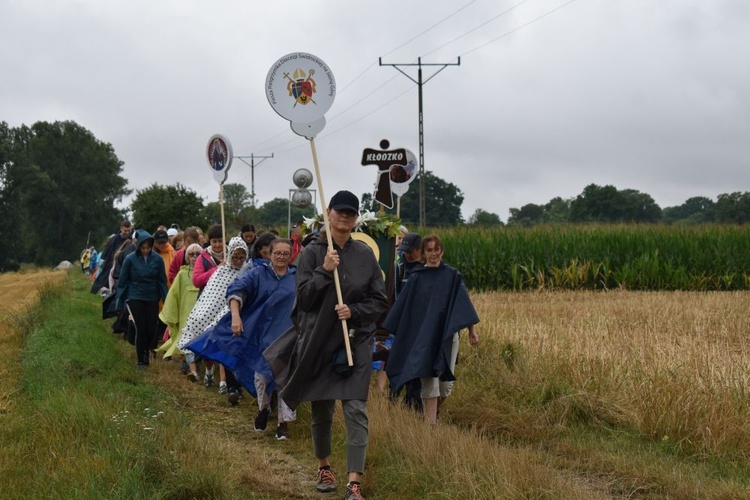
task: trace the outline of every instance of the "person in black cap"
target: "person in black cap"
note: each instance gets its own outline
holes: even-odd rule
[[[394,287],[394,300],[396,300],[413,271],[423,266],[421,248],[422,238],[418,233],[410,232],[403,237],[398,247],[398,259],[395,266]],[[420,413],[423,413],[423,403],[421,393],[421,380],[417,378],[406,382],[403,387],[405,391],[404,398],[404,404],[410,408]],[[396,398],[400,390],[391,392],[391,398]]]
[[[372,250],[365,244],[350,238],[357,219],[359,199],[350,191],[339,191],[330,200],[328,210],[333,247],[329,248],[327,238],[316,238],[301,252],[297,273],[297,300],[292,313],[293,328],[286,332],[264,352],[281,389],[280,396],[293,411],[302,401],[310,401],[313,449],[318,462],[316,489],[323,493],[335,491],[336,483],[329,462],[332,446],[332,423],[336,400],[341,400],[345,419],[347,436],[347,464],[348,480],[346,498],[361,498],[360,479],[364,472],[368,438],[368,425],[366,402],[368,396],[372,355],[371,343],[376,329],[376,322],[388,305],[382,273]],[[333,354],[344,345],[341,320],[347,320],[354,365],[348,376],[334,372]],[[338,304],[333,272],[337,268],[343,304]]]
[[[169,240],[169,236],[166,230],[156,230],[153,236],[154,240],[154,249],[163,259],[165,267],[165,272],[168,276],[170,266],[174,258],[176,253]],[[171,286],[171,280],[168,279],[168,286]]]

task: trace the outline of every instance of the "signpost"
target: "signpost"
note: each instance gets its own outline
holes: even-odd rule
[[[335,98],[336,86],[334,75],[324,61],[312,54],[301,52],[295,52],[283,56],[274,63],[267,74],[265,85],[266,96],[273,109],[281,116],[289,121],[293,132],[308,139],[311,149],[327,240],[330,249],[333,246],[321,176],[314,139],[326,127],[325,114],[330,108]],[[341,320],[348,365],[353,366],[347,321]],[[343,305],[342,292],[337,269],[334,269],[334,281],[339,305]]]
[[[228,139],[220,134],[216,134],[209,139],[207,147],[207,159],[214,178],[219,183],[220,189],[220,205],[222,232],[222,237],[226,246],[224,206],[223,185],[227,179],[228,173],[232,163],[233,157],[232,146]]]

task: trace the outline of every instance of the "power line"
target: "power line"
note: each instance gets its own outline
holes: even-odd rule
[[[459,56],[459,60],[469,54],[483,48],[524,28],[562,9],[575,2],[577,0],[570,0],[560,5],[522,25],[507,32],[463,53]],[[472,29],[426,53],[428,55],[462,38],[504,15],[528,1],[523,0]],[[389,100],[358,118],[329,133],[325,133],[320,137],[326,137],[339,132],[367,118],[403,95],[411,89],[404,92]],[[472,0],[456,11],[390,51],[386,55],[390,54],[410,43],[433,29],[454,16],[477,1]],[[275,147],[267,148],[283,152],[296,149],[296,146],[284,149],[285,145],[293,143],[297,139],[290,139]],[[375,65],[372,63],[345,86],[339,94],[367,73]],[[270,142],[278,137],[287,133],[286,128],[270,138],[257,143],[252,149],[257,149],[257,146]],[[331,121],[356,107],[363,101],[358,101],[334,116]],[[375,91],[382,89],[396,77],[382,83]]]
[[[439,46],[431,51],[424,54],[425,57],[443,48],[468,35],[501,17],[515,9],[528,1],[529,0],[522,0],[522,1],[512,6],[499,14],[480,24],[474,28],[455,38]]]
[[[381,57],[385,57],[389,55],[420,37],[456,15],[472,4],[478,0],[472,0],[448,16],[408,40],[389,52],[388,52]]]
[[[491,40],[485,43],[467,51],[462,54],[461,56],[474,52],[491,44],[516,32],[548,16],[575,2],[577,0],[570,0],[560,5],[530,21]]]
[[[471,0],[466,4],[431,26],[393,49],[382,56],[385,57],[405,46],[442,24],[456,15],[478,0]],[[374,62],[369,65],[361,72],[339,90],[337,92],[337,96],[341,95],[358,80],[374,67],[375,63]],[[247,149],[257,149],[259,145],[267,143],[273,140],[277,137],[287,132],[286,128],[275,135],[256,144],[252,147]],[[336,115],[336,117],[340,115],[359,104],[359,100],[356,104]],[[393,80],[395,78],[392,78],[385,83],[387,83]]]
[[[419,211],[420,227],[424,228],[426,224],[425,189],[424,148],[423,119],[423,94],[422,89],[425,84],[448,66],[456,66],[460,65],[460,56],[457,63],[422,63],[420,56],[417,63],[386,64],[382,63],[382,58],[379,58],[379,66],[391,66],[418,85],[418,104],[419,126]],[[418,66],[418,79],[415,80],[398,67],[401,66]],[[422,66],[442,66],[426,80],[423,80],[422,71]]]

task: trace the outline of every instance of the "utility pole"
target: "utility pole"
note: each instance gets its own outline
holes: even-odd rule
[[[252,154],[249,156],[235,156],[233,157],[239,159],[251,168],[251,203],[254,208],[256,205],[256,199],[254,187],[254,168],[260,164],[267,159],[274,157],[273,153],[269,156],[264,156],[256,155]],[[256,159],[261,160],[256,163]],[[250,162],[246,161],[249,157]]]
[[[419,140],[419,220],[420,228],[423,229],[426,225],[425,190],[424,147],[423,120],[423,93],[422,89],[425,84],[448,66],[460,66],[460,55],[455,63],[422,63],[420,56],[417,63],[382,64],[382,58],[379,58],[379,66],[391,66],[418,85]],[[423,82],[422,69],[423,66],[441,66],[438,70],[425,80]],[[403,71],[399,66],[418,66],[418,79],[416,80]]]

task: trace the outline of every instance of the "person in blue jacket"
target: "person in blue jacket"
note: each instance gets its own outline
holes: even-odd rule
[[[205,358],[219,362],[228,368],[245,388],[258,399],[259,410],[254,426],[256,431],[265,431],[270,410],[271,395],[276,386],[271,369],[263,356],[263,351],[284,332],[292,326],[291,314],[296,296],[296,267],[288,265],[291,255],[291,242],[286,239],[273,239],[270,244],[270,263],[257,265],[231,283],[225,291],[230,312],[222,317],[215,326],[208,328],[188,345],[189,349]],[[280,440],[288,439],[288,423],[296,419],[296,414],[280,398],[278,412],[278,424],[275,437]]]
[[[138,244],[136,250],[125,258],[120,273],[120,277],[117,283],[117,310],[121,310],[126,307],[135,325],[136,333],[135,344],[137,359],[137,369],[141,370],[149,366],[149,356],[157,331],[159,308],[159,301],[165,299],[168,291],[166,275],[163,261],[159,254],[152,251],[154,239],[146,230],[136,230]]]

